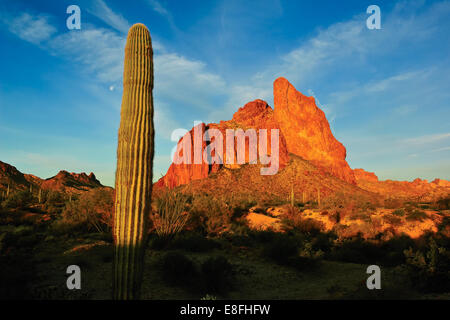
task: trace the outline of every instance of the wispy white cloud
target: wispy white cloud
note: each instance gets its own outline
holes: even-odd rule
[[[94,0],[91,7],[88,7],[88,12],[94,15],[111,27],[122,33],[127,33],[130,27],[129,22],[121,15],[116,13],[102,0]]]
[[[406,139],[405,138],[404,143],[417,145],[420,144],[429,144],[437,142],[444,140],[450,139],[450,133],[441,133],[439,134],[435,134],[427,135],[411,138]]]
[[[173,30],[178,31],[173,16],[169,10],[162,5],[160,1],[156,0],[146,0],[146,1],[151,8],[156,12],[165,18],[168,22],[170,26]]]
[[[448,147],[444,147],[432,150],[432,152],[433,152],[449,151],[450,150],[450,146],[446,146]]]
[[[226,83],[220,76],[212,72],[208,71],[207,65],[201,61],[189,59],[175,53],[166,53],[162,54],[158,54],[154,56],[155,80],[155,91],[158,97],[180,103],[187,104],[191,107],[206,110],[210,109],[213,97],[222,94],[226,91]]]
[[[48,16],[44,15],[36,15],[34,16],[26,12],[14,17],[4,13],[0,17],[0,21],[7,25],[8,30],[12,33],[16,35],[21,39],[37,45],[51,38],[57,31],[56,27],[51,24]]]
[[[104,83],[116,83],[121,80],[123,69],[123,61],[125,42],[126,38],[106,29],[97,28],[86,26],[78,32],[68,32],[58,35],[49,42],[48,48],[52,54],[63,56],[80,65],[87,71],[92,74],[100,81]]]

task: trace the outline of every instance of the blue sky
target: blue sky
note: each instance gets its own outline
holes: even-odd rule
[[[124,1],[100,0],[83,1],[43,0],[38,1],[0,0],[0,160],[13,164],[21,171],[47,178],[61,170],[94,172],[105,185],[114,185],[115,163],[122,87],[123,51],[128,28],[137,21],[146,24],[151,32],[154,46],[156,151],[154,162],[155,179],[165,173],[170,163],[170,152],[175,145],[170,134],[177,128],[190,129],[196,120],[211,122],[230,119],[235,111],[247,102],[260,98],[273,106],[272,83],[278,76],[284,76],[301,92],[314,97],[327,116],[334,134],[347,148],[347,159],[351,167],[373,171],[382,179],[412,180],[417,177],[432,179],[437,177],[450,180],[450,2],[444,1],[269,1],[198,1],[146,0]],[[367,8],[372,3],[381,8],[381,30],[370,30],[366,28]],[[81,30],[68,30],[66,7],[75,3],[81,8]]]

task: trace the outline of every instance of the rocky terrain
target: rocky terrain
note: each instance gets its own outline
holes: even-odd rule
[[[261,169],[272,164],[257,162],[251,165],[250,136],[244,137],[241,144],[224,139],[223,163],[172,163],[165,176],[154,184],[149,229],[149,249],[146,253],[143,299],[197,299],[208,297],[247,299],[449,299],[450,281],[450,242],[450,182],[442,179],[405,181],[379,180],[376,174],[362,169],[351,169],[346,160],[346,148],[333,135],[324,113],[316,104],[315,100],[300,93],[284,77],[274,81],[274,109],[262,100],[252,101],[239,108],[230,120],[207,124],[201,123],[179,140],[176,158],[192,161],[218,141],[203,141],[202,136],[209,129],[218,129],[225,138],[227,130],[267,129],[269,145],[267,153],[272,158],[271,129],[279,129],[279,169],[275,175],[261,175]],[[101,184],[93,174],[59,171],[55,176],[45,179],[21,172],[9,164],[0,161],[0,299],[110,299],[112,270],[112,214],[114,210],[114,190]],[[64,269],[71,264],[79,265],[83,271],[83,290],[67,290]],[[366,290],[366,266],[374,264],[383,267],[383,290]],[[226,160],[237,159],[243,150],[242,163]]]

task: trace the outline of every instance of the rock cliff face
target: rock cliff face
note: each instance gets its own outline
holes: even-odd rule
[[[169,168],[168,173],[155,184],[158,187],[166,186],[171,188],[180,185],[186,184],[193,180],[203,179],[223,168],[236,169],[250,162],[256,156],[258,164],[260,162],[259,151],[259,143],[261,134],[267,137],[267,155],[272,156],[276,156],[276,152],[272,153],[272,145],[271,140],[272,138],[271,129],[278,129],[279,136],[278,169],[285,167],[289,160],[289,157],[286,146],[286,142],[275,120],[272,108],[264,100],[256,100],[248,103],[237,111],[229,121],[221,121],[218,123],[200,124],[193,128],[178,142],[178,148],[175,157],[182,161],[174,161]],[[210,142],[203,139],[206,131],[213,129],[220,131],[223,139],[223,156],[220,163],[215,163],[209,164],[204,161],[203,153],[209,154],[214,148],[208,149]],[[256,143],[252,149],[255,153],[250,152],[249,144],[251,136],[249,129],[255,129]],[[227,138],[227,130],[232,130],[235,137],[230,139]],[[244,137],[240,140],[236,137],[240,128]],[[211,137],[211,145],[215,142],[220,142],[215,137]],[[243,155],[239,163],[239,152]],[[272,166],[272,162],[266,164],[266,167]],[[267,129],[266,133],[260,131],[260,129]],[[215,156],[215,150],[210,155]]]
[[[365,181],[378,182],[378,177],[374,174],[376,173],[366,171],[363,169],[355,169],[353,170],[355,178],[357,182],[360,181],[364,180]]]
[[[288,151],[301,157],[324,169],[333,175],[352,184],[357,184],[353,172],[346,161],[346,148],[333,136],[328,122],[323,111],[317,107],[314,97],[307,97],[297,90],[284,78],[279,78],[275,80],[273,88],[274,96],[274,116],[281,129],[286,139],[287,147]]]

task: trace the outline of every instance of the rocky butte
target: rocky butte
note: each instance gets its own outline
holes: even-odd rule
[[[240,128],[244,130],[251,128],[256,130],[267,129],[268,136],[266,141],[271,141],[270,133],[272,129],[279,129],[279,166],[280,170],[286,166],[289,161],[289,154],[293,154],[301,157],[327,172],[349,183],[356,185],[356,181],[353,172],[346,161],[346,149],[333,135],[324,113],[315,103],[314,98],[306,96],[296,90],[285,78],[278,78],[274,83],[274,110],[264,101],[259,99],[248,103],[237,111],[231,120],[207,124],[200,124],[189,132],[189,136],[194,136],[196,129],[199,134],[203,135],[206,130],[214,128],[220,130],[225,137],[226,130]],[[210,164],[206,163],[196,164],[172,163],[165,176],[156,183],[156,187],[166,186],[171,187],[186,184],[193,180],[202,179],[215,172],[224,166],[230,168],[240,168],[241,164],[226,164],[226,155],[223,164]],[[247,164],[249,159],[248,145],[249,141],[246,136],[245,145],[245,159]],[[202,151],[207,147],[208,142],[200,140]],[[190,150],[193,159],[195,146],[193,141]],[[234,145],[235,155],[239,152],[236,140]],[[178,149],[182,149],[180,144],[184,137],[178,142]],[[268,144],[268,154],[271,154],[270,143]]]

